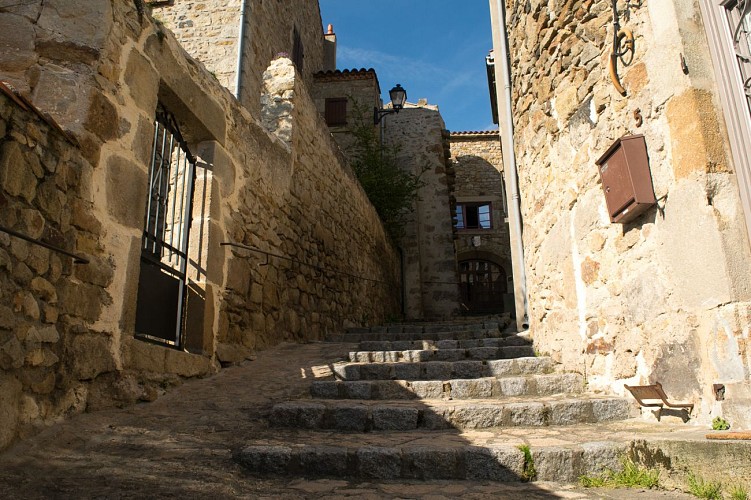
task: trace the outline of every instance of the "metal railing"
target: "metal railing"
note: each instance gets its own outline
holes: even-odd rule
[[[263,265],[267,265],[269,257],[279,258],[314,270],[321,274],[331,273],[365,281],[377,283],[390,286],[392,283],[382,280],[362,276],[343,271],[332,269],[311,264],[289,257],[271,252],[266,251],[259,248],[232,242],[221,242],[220,246],[230,246],[243,249],[266,256],[266,261]]]
[[[23,234],[2,226],[0,226],[0,231],[8,234],[12,236],[26,241],[35,245],[40,246],[60,254],[73,258],[75,264],[88,264],[90,263],[89,259],[42,241]]]

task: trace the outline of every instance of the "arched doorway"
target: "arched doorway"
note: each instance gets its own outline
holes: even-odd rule
[[[504,296],[507,290],[507,275],[501,266],[488,260],[476,259],[467,259],[459,262],[459,273],[461,296],[462,302],[469,314],[480,314],[499,313],[503,312]]]

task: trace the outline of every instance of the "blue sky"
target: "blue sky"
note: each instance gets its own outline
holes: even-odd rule
[[[324,27],[333,23],[338,42],[337,69],[374,68],[378,75],[384,101],[388,101],[388,90],[398,82],[407,90],[409,103],[422,98],[427,98],[429,103],[438,105],[448,129],[452,131],[484,130],[495,127],[492,123],[484,58],[492,47],[488,0],[482,0],[345,0],[319,0]]]

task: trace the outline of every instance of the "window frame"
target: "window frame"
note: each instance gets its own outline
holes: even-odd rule
[[[493,201],[467,201],[465,202],[456,202],[456,218],[457,220],[455,226],[459,231],[489,231],[494,229],[493,210]],[[478,223],[476,227],[468,227],[467,222],[467,208],[473,208],[477,209],[477,219]],[[485,206],[488,206],[488,227],[482,227],[482,224],[480,216],[480,208]]]

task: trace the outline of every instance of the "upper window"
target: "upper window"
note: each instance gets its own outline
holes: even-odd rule
[[[457,218],[456,229],[491,229],[491,203],[457,203],[456,210]]]
[[[339,126],[347,124],[347,98],[327,98],[325,102],[325,119],[328,126]]]

